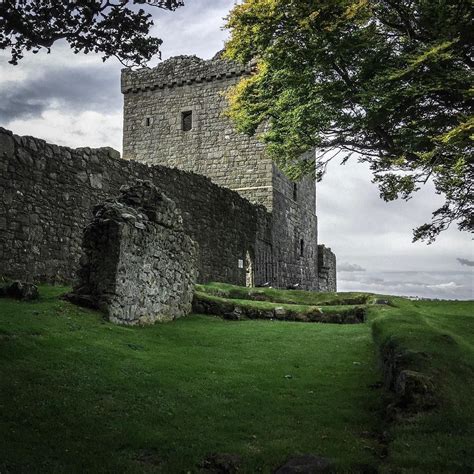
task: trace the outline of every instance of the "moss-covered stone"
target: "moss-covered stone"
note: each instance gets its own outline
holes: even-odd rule
[[[278,304],[265,301],[228,299],[211,295],[197,291],[194,296],[193,303],[193,312],[201,314],[207,314],[219,316],[231,320],[254,319],[306,322],[334,323],[339,324],[352,324],[365,322],[365,311],[363,307],[334,308],[322,310],[320,307],[306,305]]]

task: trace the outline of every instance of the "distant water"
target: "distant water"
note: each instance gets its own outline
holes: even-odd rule
[[[425,298],[459,300],[474,299],[474,270],[469,271],[409,271],[405,272],[399,271],[344,271],[338,272],[338,291],[363,291],[404,296],[416,296]]]

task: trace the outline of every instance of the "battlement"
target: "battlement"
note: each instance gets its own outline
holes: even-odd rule
[[[221,59],[217,54],[212,60],[204,60],[195,56],[179,56],[173,57],[161,63],[154,68],[143,68],[135,71],[128,69],[123,69],[121,79],[121,89],[124,94],[134,92],[176,87],[196,83],[210,82],[228,78],[237,77],[244,75],[251,74],[253,68],[252,64],[242,65],[235,62]]]

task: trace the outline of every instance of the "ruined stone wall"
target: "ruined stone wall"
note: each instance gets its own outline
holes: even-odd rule
[[[318,277],[319,283],[319,291],[324,292],[337,292],[337,278],[336,257],[334,253],[328,248],[323,245],[318,245],[318,269],[319,273]]]
[[[246,252],[254,254],[256,246],[269,239],[270,225],[269,216],[263,208],[252,205],[236,193],[214,185],[208,178],[179,170],[158,166],[154,167],[119,159],[119,153],[109,148],[92,149],[86,148],[72,149],[49,144],[42,140],[12,135],[9,131],[0,128],[0,274],[16,278],[55,282],[70,282],[74,277],[80,254],[83,228],[90,219],[93,206],[118,193],[119,187],[136,179],[149,179],[175,202],[183,215],[185,232],[199,244],[198,265],[200,281],[224,281],[244,285],[246,280],[245,263]]]
[[[162,193],[149,181],[138,181],[130,186],[122,186],[119,196],[110,199],[94,208],[94,216],[84,232],[78,283],[67,298],[72,302],[102,310],[111,322],[127,325],[141,325],[172,320],[190,314],[192,307],[192,302],[197,273],[196,258],[198,245],[184,232],[182,217],[174,202]]]
[[[227,103],[225,94],[230,87],[238,82],[242,74],[248,74],[250,69],[220,59],[205,61],[193,56],[181,56],[165,61],[155,68],[136,71],[124,70],[122,74],[122,91],[124,95],[124,126],[123,155],[125,159],[179,168],[207,176],[216,184],[235,190],[252,202],[264,205],[269,211],[272,207],[272,162],[265,156],[262,143],[255,138],[236,132],[230,121],[224,114]],[[187,131],[182,130],[182,112],[192,112],[192,129]]]

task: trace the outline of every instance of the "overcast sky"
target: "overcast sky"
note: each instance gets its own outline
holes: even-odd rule
[[[471,236],[453,228],[441,235],[435,244],[412,243],[412,229],[428,221],[432,212],[443,200],[428,186],[408,202],[400,201],[386,203],[379,199],[377,187],[371,183],[370,171],[356,161],[343,166],[333,163],[318,190],[319,241],[334,249],[338,260],[338,282],[340,291],[361,290],[395,294],[445,298],[473,298],[473,281],[474,259]],[[99,57],[92,55],[74,55],[64,44],[54,45],[52,54],[29,55],[16,66],[9,65],[7,52],[0,53],[0,125],[16,133],[36,136],[58,144],[74,147],[83,146],[110,146],[121,150],[122,120],[122,98],[120,92],[120,65],[114,58],[103,63]],[[235,2],[230,0],[188,0],[187,5],[175,12],[152,9],[156,23],[154,33],[165,41],[162,48],[163,59],[180,54],[195,54],[207,60],[222,48],[227,34],[221,28],[224,18]]]

